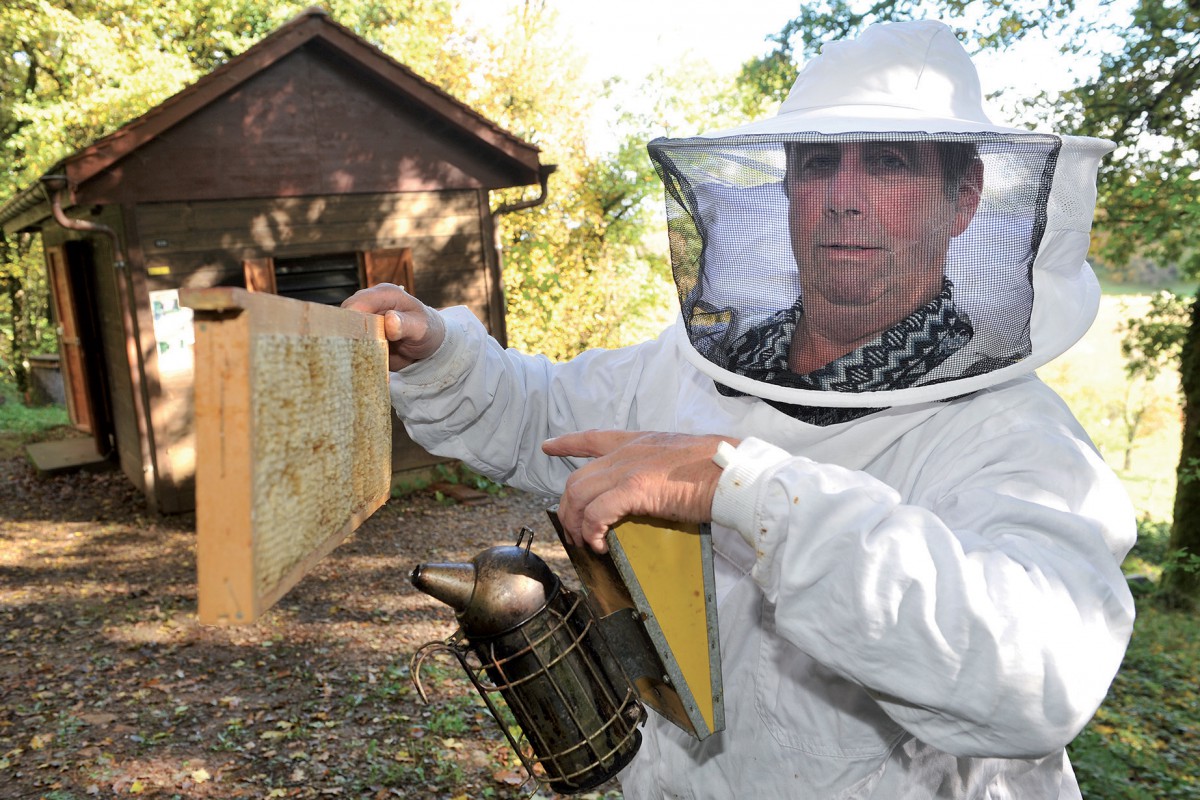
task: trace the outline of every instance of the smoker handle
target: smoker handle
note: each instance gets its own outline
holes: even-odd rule
[[[426,660],[435,653],[444,652],[450,653],[462,664],[464,660],[464,648],[460,630],[448,639],[444,641],[430,641],[416,651],[410,661],[410,675],[423,703],[429,704],[427,694],[421,682],[420,675],[421,668]]]

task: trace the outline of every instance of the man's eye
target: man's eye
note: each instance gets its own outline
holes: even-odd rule
[[[912,165],[911,159],[905,154],[900,152],[885,151],[876,154],[871,160],[877,169],[884,172],[890,172],[905,171],[911,169]]]
[[[833,156],[811,156],[802,160],[800,167],[805,175],[827,174],[837,169],[838,159]]]

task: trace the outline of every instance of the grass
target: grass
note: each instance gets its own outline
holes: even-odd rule
[[[1200,624],[1188,615],[1158,608],[1149,597],[1138,600],[1139,617],[1131,645],[1104,705],[1069,749],[1084,797],[1108,800],[1161,800],[1165,798],[1200,798],[1200,780],[1194,770],[1200,748],[1200,695],[1195,678],[1200,666]]]
[[[39,407],[29,407],[23,404],[21,396],[13,385],[6,382],[0,382],[0,433],[34,434],[69,423],[67,412],[64,406],[54,405]]]
[[[1115,283],[1106,279],[1102,275],[1100,282],[1105,296],[1128,296],[1147,295],[1166,290],[1182,296],[1194,296],[1198,288],[1195,281],[1177,280],[1158,283]]]
[[[20,455],[26,443],[40,439],[46,432],[69,424],[69,418],[65,407],[58,405],[39,407],[29,407],[24,405],[20,394],[12,384],[0,380],[0,458],[8,458]]]

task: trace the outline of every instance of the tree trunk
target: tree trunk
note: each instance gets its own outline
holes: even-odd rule
[[[24,398],[29,387],[25,360],[28,350],[28,345],[23,335],[25,327],[25,310],[23,284],[17,276],[0,276],[0,283],[8,300],[10,331],[9,351],[6,355],[11,359],[9,370],[20,397]]]
[[[1181,451],[1177,474],[1177,484],[1170,540],[1170,552],[1183,551],[1185,560],[1188,555],[1200,556],[1200,297],[1193,302],[1191,322],[1184,341],[1180,361],[1180,370],[1183,399],[1183,426]],[[1183,569],[1171,569],[1164,574],[1162,589],[1164,598],[1173,606],[1194,610],[1200,603],[1200,573]]]

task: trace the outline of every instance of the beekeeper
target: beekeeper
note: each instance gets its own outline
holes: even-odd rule
[[[500,349],[465,308],[434,312],[396,286],[369,288],[346,305],[384,315],[392,350],[392,402],[416,442],[512,485],[561,499],[560,515],[573,537],[601,550],[606,527],[630,512],[713,524],[726,730],[699,743],[652,714],[640,752],[621,777],[625,798],[1077,798],[1081,795],[1064,749],[1097,709],[1123,656],[1135,610],[1119,566],[1134,539],[1133,515],[1123,490],[1061,400],[1033,372],[1082,336],[1098,309],[1098,285],[1086,262],[1097,163],[1111,143],[996,126],[983,113],[977,72],[950,30],[938,22],[871,26],[857,41],[831,44],[803,70],[778,115],[728,132],[651,142],[649,152],[665,185],[672,262],[681,308],[680,321],[652,342],[613,351],[590,351],[564,364]]]

